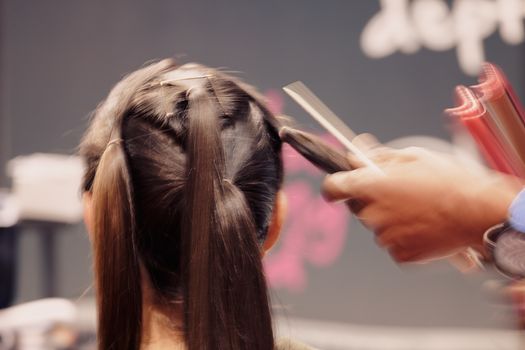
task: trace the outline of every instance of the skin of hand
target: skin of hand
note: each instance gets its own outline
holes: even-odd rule
[[[387,249],[396,262],[420,262],[449,256],[469,246],[481,250],[483,233],[490,227],[505,220],[511,202],[524,185],[515,178],[491,171],[483,171],[472,169],[451,156],[430,151],[420,148],[412,147],[400,150],[379,148],[369,152],[369,157],[382,169],[384,175],[366,167],[353,157],[349,158],[357,169],[326,176],[323,185],[323,195],[330,201],[345,200],[363,224],[375,233],[377,243]]]

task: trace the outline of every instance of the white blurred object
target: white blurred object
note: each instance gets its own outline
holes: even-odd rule
[[[0,189],[0,227],[9,227],[13,226],[17,223],[19,216],[19,206],[17,201],[15,197],[7,192],[7,190]]]
[[[504,43],[515,45],[522,43],[525,38],[523,19],[525,15],[525,0],[456,0],[452,1],[440,0],[380,0],[380,10],[368,21],[361,34],[361,48],[366,55],[372,58],[381,58],[393,54],[398,51],[408,54],[416,53],[422,47],[437,51],[449,50],[456,47],[459,65],[466,74],[477,75],[485,58],[484,40],[498,30]]]
[[[488,169],[480,156],[478,151],[469,134],[465,134],[461,129],[457,131],[453,131],[452,137],[453,137],[452,143],[442,139],[434,137],[422,135],[414,135],[398,138],[385,143],[389,147],[401,149],[401,148],[412,147],[422,147],[433,151],[450,154],[467,166],[472,170],[483,172]]]
[[[0,311],[0,333],[7,349],[16,337],[17,349],[24,350],[40,350],[44,348],[46,332],[53,328],[56,324],[72,324],[76,322],[77,316],[77,307],[70,301],[65,299],[53,298],[48,299],[43,299],[14,306]]]
[[[82,205],[79,191],[84,168],[81,157],[52,154],[35,153],[27,156],[19,156],[8,162],[7,171],[12,180],[13,186],[13,194],[19,206],[20,219],[24,219],[72,223],[80,221],[82,217]]]

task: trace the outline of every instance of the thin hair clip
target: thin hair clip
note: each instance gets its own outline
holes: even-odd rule
[[[118,139],[114,139],[108,142],[107,146],[105,147],[108,147],[112,145],[118,144],[122,144],[123,143],[123,139],[119,138]]]
[[[192,90],[194,90],[194,87],[192,86],[188,88],[185,93],[186,97],[187,98],[188,98]]]
[[[198,79],[209,78],[213,76],[211,74],[207,74],[205,75],[197,76],[193,77],[189,77],[173,79],[165,80],[159,82],[160,86],[164,86],[169,85],[174,82],[178,81],[187,80],[191,80]]]

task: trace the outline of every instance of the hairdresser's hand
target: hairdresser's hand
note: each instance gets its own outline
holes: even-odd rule
[[[511,202],[522,186],[514,179],[492,172],[482,172],[470,169],[451,157],[417,148],[398,150],[381,148],[371,152],[371,157],[386,174],[382,175],[352,159],[355,166],[360,168],[353,171],[337,173],[326,177],[323,187],[325,197],[329,200],[349,200],[350,206],[364,225],[375,232],[378,244],[387,249],[396,261],[401,262],[422,261],[447,256],[468,246],[477,247],[481,246],[483,232],[491,226],[505,220]],[[355,205],[357,199],[359,206]]]

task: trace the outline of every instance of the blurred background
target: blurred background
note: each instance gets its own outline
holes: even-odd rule
[[[280,88],[289,83],[301,79],[356,132],[372,132],[383,142],[393,142],[398,145],[430,145],[446,150],[456,147],[442,109],[453,106],[452,93],[456,85],[474,83],[482,61],[488,60],[502,67],[521,99],[525,98],[525,46],[523,40],[525,0],[382,0],[203,1],[154,0],[64,1],[0,0],[0,185],[24,203],[16,225],[9,225],[11,259],[13,288],[5,307],[51,297],[65,298],[71,301],[84,334],[84,348],[90,348],[94,326],[94,312],[90,244],[79,215],[78,159],[63,156],[74,155],[90,113],[123,75],[152,60],[173,56],[181,63],[194,61],[233,72],[266,95],[274,112],[293,116],[301,128],[321,134],[325,134]],[[524,345],[516,332],[516,320],[504,298],[493,293],[489,285],[500,278],[490,271],[464,276],[445,262],[401,268],[373,243],[373,235],[347,214],[345,207],[324,204],[318,192],[323,175],[286,148],[287,188],[291,210],[280,242],[267,259],[266,266],[281,334],[294,336],[322,349],[514,349]],[[0,309],[0,333],[14,319]],[[67,305],[56,305],[64,308],[64,320],[71,316]],[[21,311],[33,316],[39,313],[30,309]],[[0,280],[5,290],[12,284]],[[9,210],[6,198],[3,211]]]

